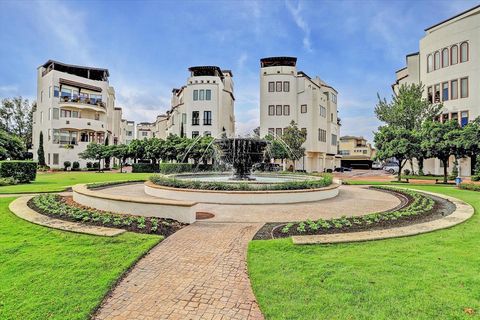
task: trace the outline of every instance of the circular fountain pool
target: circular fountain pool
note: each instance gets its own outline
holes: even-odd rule
[[[193,174],[181,174],[171,175],[170,177],[181,180],[197,181],[202,182],[217,182],[233,184],[236,183],[244,183],[256,185],[257,184],[261,185],[270,184],[276,184],[288,182],[299,181],[318,180],[323,178],[319,177],[297,174],[266,174],[260,173],[256,174],[252,174],[249,176],[249,180],[236,180],[234,176],[230,173],[207,173]]]

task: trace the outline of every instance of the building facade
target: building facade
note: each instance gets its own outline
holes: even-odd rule
[[[342,157],[341,163],[343,167],[364,168],[371,168],[372,163],[375,155],[375,149],[367,141],[364,137],[360,136],[341,136],[339,144],[339,153]]]
[[[86,165],[87,160],[80,159],[79,154],[85,150],[87,145],[92,142],[110,145],[116,143],[122,143],[121,127],[122,113],[122,108],[115,108],[115,90],[108,84],[109,71],[105,69],[72,65],[50,60],[38,68],[37,75],[37,108],[33,116],[33,149],[34,159],[38,160],[37,151],[39,147],[41,132],[43,136],[43,146],[47,165],[53,168],[62,168],[65,161],[78,161],[82,168]]]
[[[281,139],[284,130],[293,121],[306,132],[305,155],[301,160],[296,162],[296,169],[311,172],[321,172],[331,170],[340,165],[340,157],[338,153],[338,140],[340,132],[340,120],[337,113],[337,91],[319,78],[312,78],[302,71],[297,71],[296,65],[297,59],[293,57],[268,57],[260,60],[260,136],[272,135]]]
[[[425,86],[425,98],[432,102],[443,104],[444,108],[440,117],[439,121],[456,120],[463,126],[480,116],[480,59],[478,52],[480,45],[480,5],[435,25],[425,29],[425,36],[419,41],[419,52],[407,55],[406,62],[407,66],[396,72],[396,81],[392,87],[395,93],[402,84],[421,83]],[[437,159],[426,159],[424,163],[424,173],[443,174],[443,168],[441,162]],[[467,176],[471,174],[476,159],[461,159],[460,164],[460,174]],[[449,162],[449,172],[453,167],[454,157]]]

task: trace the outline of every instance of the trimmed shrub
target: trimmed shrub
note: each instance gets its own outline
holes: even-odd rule
[[[193,164],[189,163],[160,163],[160,172],[164,174],[180,173],[185,172],[192,172],[193,170]]]
[[[132,172],[135,173],[157,173],[159,172],[159,168],[158,164],[146,163],[134,163],[136,164],[132,164]]]
[[[405,169],[404,171],[404,175],[409,176],[411,172],[409,169]]]
[[[480,181],[480,175],[473,175],[471,178],[472,181]]]
[[[70,170],[75,171],[80,171],[80,163],[78,161],[74,161],[72,164],[72,169]]]
[[[93,166],[92,162],[87,162],[86,164],[86,168],[89,169],[91,169]]]
[[[472,183],[461,183],[459,187],[460,187],[460,189],[468,190],[473,191],[480,191],[480,185]]]
[[[14,185],[18,183],[17,180],[12,177],[9,177],[5,178],[0,178],[0,186],[5,186]]]
[[[0,178],[6,178],[10,177],[16,180],[20,183],[27,183],[35,180],[37,167],[37,162],[31,161],[24,161],[15,160],[11,161],[0,161]]]
[[[68,168],[71,167],[71,162],[69,161],[64,161],[63,165],[64,163],[64,171],[67,171]]]

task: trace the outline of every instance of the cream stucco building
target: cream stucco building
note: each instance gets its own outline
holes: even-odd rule
[[[426,29],[424,37],[420,40],[418,52],[406,56],[406,67],[396,72],[396,81],[392,87],[395,93],[401,84],[422,83],[425,87],[425,98],[433,102],[444,104],[443,112],[439,120],[455,119],[463,126],[480,116],[480,65],[480,57],[478,49],[480,48],[480,5],[448,19]],[[439,159],[427,159],[424,163],[424,172],[434,174],[444,174]],[[475,159],[461,159],[461,175],[470,176]],[[452,156],[449,166],[450,172],[454,160]]]
[[[375,150],[372,146],[364,137],[360,136],[342,136],[339,141],[339,153],[342,157],[342,166],[347,167],[371,167],[375,154]]]
[[[115,108],[115,91],[108,81],[109,73],[106,69],[72,65],[50,60],[38,68],[37,75],[37,108],[34,113],[33,128],[33,147],[34,159],[38,160],[37,152],[41,133],[43,134],[43,141],[46,164],[53,168],[62,168],[65,161],[78,161],[83,168],[86,164],[87,160],[80,159],[79,153],[84,151],[90,142],[95,142],[105,144],[123,143],[128,140],[126,134],[128,126],[126,120],[122,122],[122,108]],[[130,131],[133,130],[130,123]]]
[[[338,140],[340,132],[340,120],[337,114],[337,91],[318,77],[312,78],[302,71],[297,71],[296,65],[297,59],[293,57],[271,57],[260,59],[260,135],[263,137],[269,134],[281,138],[284,128],[288,127],[293,120],[299,127],[307,132],[305,146],[306,152],[304,158],[296,163],[297,169],[312,172],[321,172],[334,169],[340,165],[340,157],[338,153]]]

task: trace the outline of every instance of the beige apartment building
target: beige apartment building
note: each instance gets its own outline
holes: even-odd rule
[[[106,144],[124,143],[122,132],[126,127],[122,127],[122,108],[115,108],[115,92],[108,82],[109,73],[108,69],[71,65],[56,61],[49,60],[38,68],[37,75],[37,108],[34,113],[33,128],[33,149],[34,157],[37,161],[37,154],[41,132],[43,136],[43,141],[46,164],[53,168],[62,168],[65,161],[79,161],[81,168],[86,165],[87,160],[80,159],[79,154],[85,150],[87,145],[91,142]]]
[[[425,36],[419,41],[419,52],[407,55],[406,60],[406,67],[396,72],[396,81],[391,88],[397,93],[400,85],[406,83],[422,83],[425,87],[425,98],[432,102],[443,103],[444,109],[439,121],[450,119],[456,120],[463,126],[480,116],[480,65],[480,57],[478,50],[480,46],[480,5],[425,29]],[[426,159],[424,163],[424,173],[443,174],[443,168],[441,162],[437,159]],[[461,175],[469,176],[473,170],[475,159],[461,159],[460,163]],[[449,166],[449,172],[452,168],[454,160],[452,156]]]
[[[360,136],[342,136],[339,141],[339,153],[342,157],[341,163],[343,167],[351,167],[356,168],[366,167],[371,168],[372,163],[375,155],[375,150],[372,146],[364,137]]]
[[[340,120],[337,114],[337,98],[338,92],[331,86],[317,77],[312,78],[302,71],[297,71],[296,64],[298,59],[294,57],[269,57],[260,59],[260,135],[263,137],[269,134],[281,139],[284,130],[293,121],[308,134],[304,146],[306,150],[305,155],[301,160],[296,162],[296,169],[311,172],[321,172],[331,170],[339,166],[341,157],[338,153],[338,140],[340,132]]]

